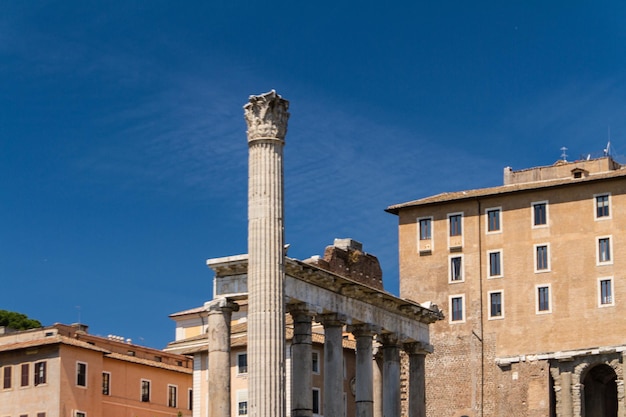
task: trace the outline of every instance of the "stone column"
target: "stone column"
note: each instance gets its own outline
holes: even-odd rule
[[[383,417],[383,369],[382,352],[380,343],[375,343],[373,355],[374,360],[373,367],[373,417]]]
[[[382,344],[383,360],[383,417],[395,417],[400,416],[400,344],[397,336],[392,334],[386,334],[379,337]]]
[[[339,314],[326,314],[318,316],[318,320],[324,325],[324,387],[323,410],[324,416],[343,416],[344,408],[343,395],[343,372],[344,368],[343,353],[343,328],[346,318]]]
[[[232,311],[237,311],[239,306],[226,298],[219,298],[205,304],[205,308],[208,312],[208,377],[211,382],[208,386],[209,396],[209,417],[231,417],[230,362],[230,330]]]
[[[291,417],[312,417],[312,320],[313,314],[304,303],[300,303],[287,306],[293,319],[294,325],[294,331],[291,349],[292,374]]]
[[[248,229],[248,273],[247,282],[249,297],[248,330],[249,384],[249,416],[254,417],[282,417],[286,415],[285,392],[285,334],[284,248],[283,163],[283,148],[289,114],[287,101],[272,91],[259,96],[252,96],[244,108],[249,148]]]
[[[373,350],[372,346],[375,329],[370,325],[364,324],[351,326],[350,330],[356,339],[356,417],[373,417]]]
[[[557,412],[558,417],[573,417],[572,396],[572,372],[560,372],[560,399],[558,408]]]
[[[432,353],[433,347],[427,344],[419,342],[409,343],[404,345],[404,349],[409,357],[409,370],[408,393],[408,399],[409,417],[426,417],[425,379],[425,358],[427,353]]]

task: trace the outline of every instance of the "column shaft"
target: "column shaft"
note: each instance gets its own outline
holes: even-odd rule
[[[385,337],[383,340],[382,352],[383,350],[383,417],[396,417],[400,416],[400,357],[399,353],[400,349],[396,339],[391,337]]]
[[[209,394],[209,417],[231,417],[230,384],[231,380],[230,375],[230,324],[233,310],[237,310],[238,306],[224,298],[220,298],[207,303],[206,307],[208,311],[208,360],[209,364],[208,368],[209,378],[211,382],[208,386]]]
[[[370,326],[364,325],[352,326],[352,332],[356,339],[356,417],[373,417],[373,337],[374,333]]]
[[[408,413],[409,417],[426,417],[425,376],[425,358],[427,353],[432,353],[433,349],[432,345],[421,342],[405,343],[403,347],[409,358],[409,375],[408,398]]]
[[[380,351],[380,345],[374,350],[378,351],[374,353],[373,374],[373,417],[383,417],[383,382],[382,355]]]
[[[561,388],[560,399],[560,404],[558,408],[558,417],[573,417],[572,396],[572,391],[571,387],[572,383],[572,376],[571,372],[560,372],[560,384]]]
[[[291,399],[292,417],[312,417],[312,411],[312,314],[307,311],[294,308],[290,309],[294,322],[294,332],[291,351],[292,373],[292,394]]]
[[[325,341],[324,344],[324,387],[323,410],[325,417],[342,417],[344,409],[343,395],[343,371],[344,367],[343,356],[343,321],[335,313],[321,318],[324,328]]]

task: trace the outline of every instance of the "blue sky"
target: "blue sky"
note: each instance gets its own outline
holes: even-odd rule
[[[84,321],[95,335],[117,334],[149,346],[162,347],[175,336],[170,313],[198,306],[211,297],[212,272],[205,266],[205,259],[247,252],[247,147],[242,107],[250,96],[274,89],[292,103],[285,151],[286,239],[291,245],[289,255],[301,259],[320,253],[337,237],[353,237],[382,262],[386,289],[398,293],[397,218],[383,211],[387,206],[442,192],[499,185],[505,165],[518,169],[554,163],[565,145],[569,159],[601,154],[610,133],[614,157],[626,163],[626,3],[618,1],[590,2],[575,1],[381,2],[115,1],[5,1],[0,7],[0,250],[1,309],[20,311],[47,324]]]

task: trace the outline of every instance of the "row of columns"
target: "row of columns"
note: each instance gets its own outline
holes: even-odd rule
[[[400,379],[401,373],[400,350],[404,350],[409,356],[408,407],[408,417],[425,417],[425,355],[433,350],[431,346],[420,342],[402,343],[395,334],[380,334],[380,329],[371,324],[360,324],[347,327],[356,339],[356,385],[355,389],[356,417],[396,417],[401,415]],[[347,318],[339,314],[329,314],[317,315],[303,304],[291,304],[288,309],[293,318],[294,330],[292,344],[292,417],[309,417],[313,416],[312,385],[312,323],[314,318],[324,326],[324,399],[323,414],[327,417],[343,417],[343,328]],[[231,314],[238,309],[238,305],[223,298],[207,302],[209,337],[209,399],[209,417],[230,417],[230,326]],[[374,355],[374,339],[376,335],[382,355]]]

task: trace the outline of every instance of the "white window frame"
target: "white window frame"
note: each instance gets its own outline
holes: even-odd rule
[[[433,216],[424,216],[416,219],[417,221],[417,237],[419,241],[424,240],[433,240],[433,227],[434,223],[433,222]],[[429,220],[430,224],[430,237],[427,239],[421,239],[422,232],[421,229],[421,221],[424,220]]]
[[[152,389],[152,385],[151,380],[143,378],[141,378],[140,381],[140,396],[139,401],[141,402],[145,402],[150,403],[151,401]],[[144,382],[148,382],[148,399],[147,401],[143,401],[143,384]]]
[[[241,353],[237,353],[237,375],[247,375],[248,371],[247,359],[247,352],[239,352]],[[241,355],[242,356],[246,356],[246,368],[245,372],[241,372],[241,369],[239,363]]]
[[[318,350],[314,349],[311,351],[312,359],[312,373],[318,376],[321,372],[321,358],[320,351]],[[314,368],[313,363],[313,357],[317,355],[317,362],[316,360],[317,365],[317,369]]]
[[[595,247],[596,255],[596,265],[598,266],[609,265],[613,264],[614,255],[613,246],[613,242],[612,235],[605,236],[600,236],[596,238],[596,243]],[[609,245],[609,256],[611,258],[607,261],[600,261],[600,241],[604,239],[608,239]]]
[[[601,308],[607,307],[611,307],[615,305],[614,280],[612,276],[607,277],[600,277],[597,279],[598,307]],[[611,303],[602,303],[602,281],[610,281],[611,299]]]
[[[540,243],[535,245],[534,243],[533,248],[534,271],[536,273],[545,273],[551,271],[551,251],[549,243]],[[547,250],[546,257],[547,267],[544,269],[538,269],[538,247],[546,247],[546,252]]]
[[[242,390],[237,390],[236,393],[236,406],[235,415],[240,416],[244,416],[248,415],[248,413],[244,414],[240,414],[239,411],[239,405],[244,402],[246,403],[246,411],[250,411],[249,410],[248,391],[249,390],[246,389]]]
[[[431,254],[434,250],[434,220],[433,216],[424,216],[416,219],[417,223],[417,247],[418,253],[423,254]],[[430,239],[421,240],[421,226],[420,222],[423,220],[430,220]]]
[[[455,253],[448,256],[448,283],[453,284],[460,283],[465,281],[465,274],[464,255],[459,253]],[[457,280],[453,280],[453,276],[452,259],[459,258],[461,259],[461,269],[460,273],[461,279]]]
[[[463,212],[455,212],[453,213],[448,213],[447,216],[447,233],[448,239],[459,236],[463,237],[464,235],[464,227],[465,229],[464,220],[464,216]],[[456,217],[454,216],[458,216],[460,217],[460,221],[461,233],[458,235],[451,235],[451,220],[450,222],[451,217]]]
[[[539,201],[531,202],[531,217],[530,215],[531,227],[534,229],[541,228],[545,228],[549,227],[550,222],[549,209],[549,201],[547,200],[542,200],[544,201]],[[542,205],[540,204],[545,204],[546,214],[545,212],[546,219],[546,223],[537,225],[535,223],[535,206],[538,205]]]
[[[594,220],[597,221],[610,220],[612,217],[613,210],[612,209],[612,200],[611,193],[609,192],[605,192],[603,193],[598,193],[593,195],[593,206]],[[604,196],[608,197],[608,204],[609,212],[608,216],[604,216],[598,217],[597,214],[597,198],[600,197],[604,197]]]
[[[449,295],[448,300],[449,308],[448,306],[449,318],[449,324],[461,324],[466,322],[466,309],[465,294],[455,294],[453,295]],[[461,298],[462,308],[461,312],[462,314],[462,320],[453,320],[453,307],[452,300],[457,298]]]
[[[496,249],[492,250],[488,250],[486,259],[487,263],[486,273],[488,279],[498,279],[504,277],[504,262],[503,249]],[[499,259],[500,275],[491,275],[491,254],[498,253],[500,254]]]
[[[112,384],[111,383],[112,378],[111,372],[105,371],[102,372],[103,377],[105,373],[106,374],[108,375],[108,394],[101,393],[103,394],[101,395],[111,396],[111,388]]]
[[[503,216],[502,207],[500,206],[501,207],[496,207],[486,208],[484,212],[485,216],[485,233],[488,234],[497,234],[502,233],[503,229]],[[490,231],[489,228],[489,212],[494,211],[498,210],[498,219],[499,229]]]
[[[488,320],[497,320],[504,319],[505,314],[504,301],[504,291],[501,289],[498,290],[488,291]],[[501,314],[497,316],[493,316],[492,314],[491,305],[491,295],[496,293],[500,293],[500,298]]]
[[[179,399],[178,390],[178,386],[174,384],[167,384],[167,392],[166,396],[168,404],[168,407],[177,408],[178,408]],[[175,388],[175,392],[174,405],[170,405],[170,387],[171,387]]]
[[[87,413],[85,411],[75,410],[74,411],[73,416],[75,417],[84,416],[82,417],[87,417]]]
[[[534,293],[535,305],[535,310],[537,315],[546,314],[552,314],[553,304],[552,295],[551,284],[536,284]],[[548,302],[549,306],[548,310],[539,310],[539,288],[544,288],[548,288]]]
[[[311,395],[313,396],[313,392],[317,392],[317,396],[318,402],[317,406],[319,413],[317,413],[313,412],[313,416],[321,416],[323,413],[322,404],[322,393],[320,388],[314,387],[313,386]],[[312,410],[314,410],[315,406],[316,405],[312,403]]]
[[[86,389],[89,386],[88,379],[89,372],[88,367],[88,363],[80,361],[76,361],[75,376],[75,384],[77,387]],[[78,383],[79,367],[80,364],[85,365],[85,385],[79,385]]]

